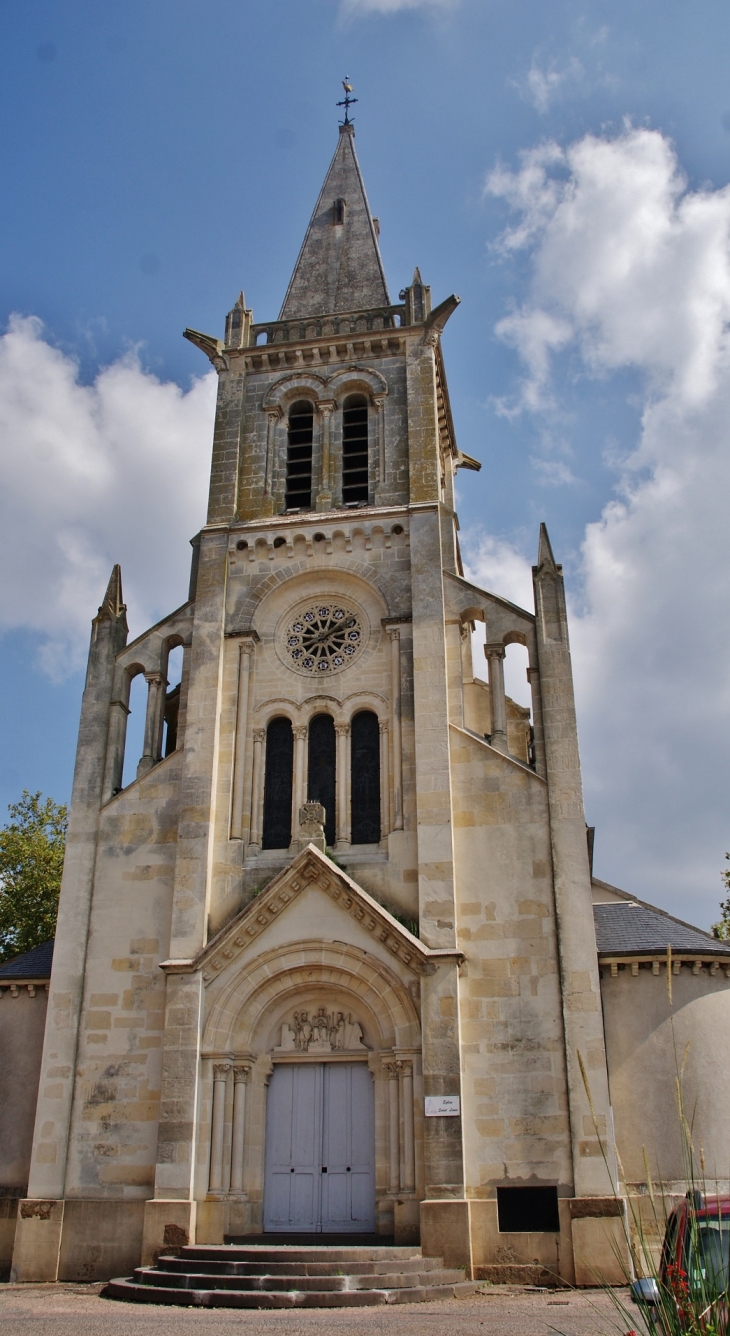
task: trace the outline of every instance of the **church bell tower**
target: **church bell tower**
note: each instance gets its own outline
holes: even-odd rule
[[[416,267],[411,284],[391,301],[350,124],[346,118],[277,320],[257,323],[242,294],[226,318],[224,339],[185,330],[219,374],[207,522],[196,539],[189,601],[128,645],[119,575],[93,626],[51,992],[64,1002],[50,1006],[28,1198],[54,1202],[48,1214],[22,1217],[14,1270],[21,1279],[56,1279],[60,1257],[83,1259],[100,1229],[111,1258],[122,1234],[133,1263],[150,1260],[170,1239],[217,1243],[229,1236],[359,1232],[416,1244],[475,1275],[500,1257],[503,1201],[536,1257],[574,1277],[573,1242],[594,1201],[614,1191],[599,1132],[611,1124],[563,582],[545,531],[541,534],[532,613],[464,578],[454,503],[455,472],[480,469],[456,444],[440,342],[458,297],[435,304]],[[121,786],[131,680],[141,672],[149,685],[145,743],[135,782]],[[528,651],[532,711],[506,697],[502,661],[513,642]],[[471,632],[485,622],[488,681],[473,670]],[[168,691],[168,656],[182,644],[184,669],[178,694]],[[42,1234],[45,1271],[31,1258]]]

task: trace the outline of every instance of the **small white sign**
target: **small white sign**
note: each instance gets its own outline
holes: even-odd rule
[[[460,1116],[460,1097],[456,1096],[440,1095],[441,1096],[429,1096],[425,1097],[425,1117],[448,1116]]]

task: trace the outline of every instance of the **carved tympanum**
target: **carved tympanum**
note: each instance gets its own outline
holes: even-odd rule
[[[311,1016],[308,1010],[294,1011],[292,1023],[285,1023],[281,1030],[281,1041],[276,1051],[292,1052],[325,1053],[366,1049],[360,1024],[342,1012],[328,1012],[323,1005]]]

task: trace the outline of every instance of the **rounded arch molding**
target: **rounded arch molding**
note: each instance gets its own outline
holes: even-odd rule
[[[300,397],[310,397],[317,401],[340,403],[347,394],[360,391],[365,393],[373,399],[388,396],[388,386],[384,377],[374,369],[355,365],[339,370],[328,378],[309,371],[292,372],[275,381],[267,390],[262,401],[262,408],[266,411],[277,409],[283,413],[290,404]]]
[[[420,1047],[420,1024],[415,1004],[407,987],[384,962],[352,945],[316,941],[296,943],[267,951],[244,965],[228,979],[218,980],[207,988],[203,1053],[244,1052],[260,1057],[278,1044],[277,1031],[304,999],[311,1006],[321,997],[322,1003],[345,1006],[363,1026],[366,1041],[371,1050]]]
[[[320,597],[327,592],[339,592],[343,598],[349,586],[354,597],[363,603],[373,622],[392,614],[385,593],[371,566],[348,557],[339,562],[335,571],[326,566],[314,567],[306,561],[294,562],[289,566],[268,576],[255,590],[251,590],[245,603],[237,610],[240,621],[255,628],[260,634],[262,625],[267,621],[270,606],[280,603],[278,596],[283,596],[285,602],[305,596],[311,589],[313,597]]]

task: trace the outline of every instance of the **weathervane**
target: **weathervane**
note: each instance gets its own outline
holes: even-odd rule
[[[359,100],[350,96],[353,91],[353,86],[350,84],[348,75],[342,82],[345,95],[344,99],[338,102],[336,106],[345,108],[344,120],[341,124],[350,126],[349,107]]]

